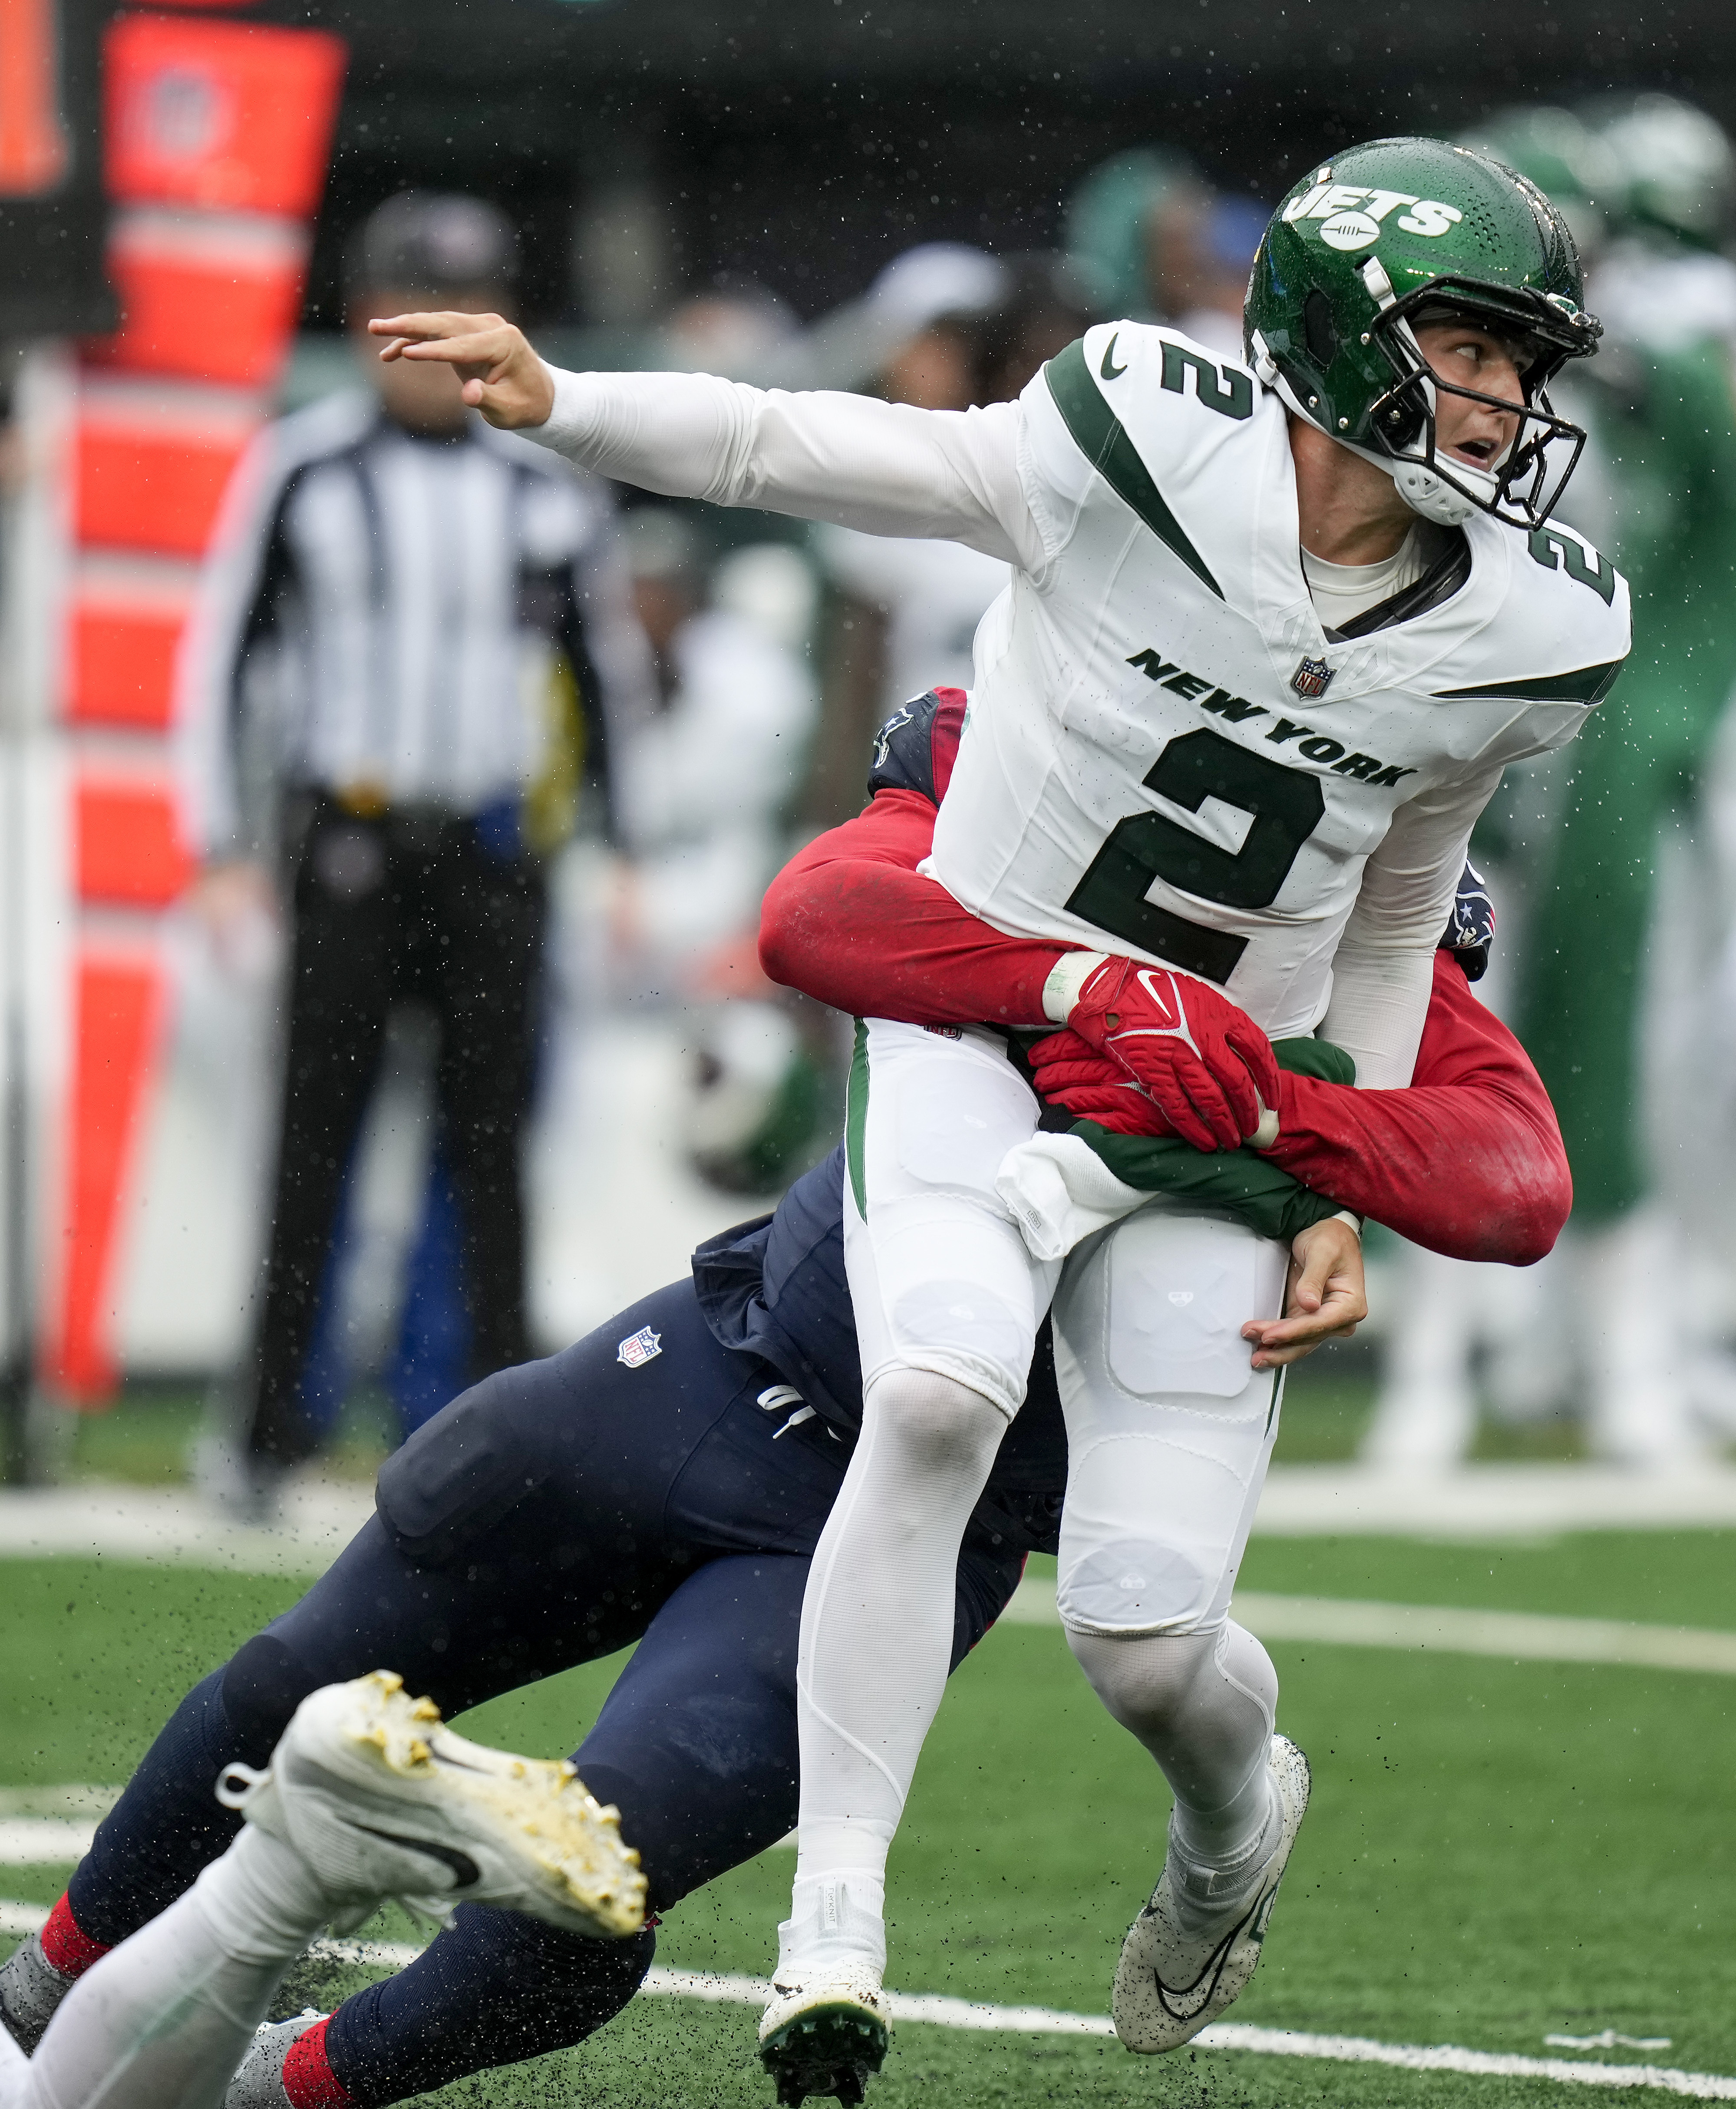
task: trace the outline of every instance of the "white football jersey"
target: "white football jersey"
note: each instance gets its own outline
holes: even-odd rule
[[[1125,323],[1101,325],[1051,363],[1024,391],[1018,476],[1049,557],[1041,569],[1017,571],[977,632],[972,706],[927,867],[963,904],[1006,932],[1121,951],[1187,969],[1219,985],[1274,1036],[1311,1031],[1327,1009],[1332,958],[1364,886],[1394,928],[1445,928],[1471,825],[1508,763],[1564,744],[1614,680],[1630,645],[1628,588],[1607,561],[1565,526],[1526,534],[1475,513],[1463,527],[1471,562],[1462,584],[1423,612],[1355,639],[1328,637],[1301,571],[1296,491],[1284,408],[1248,371],[1166,329]],[[1358,937],[1378,946],[1384,926],[1365,902]]]

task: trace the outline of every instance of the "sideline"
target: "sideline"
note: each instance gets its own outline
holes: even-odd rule
[[[1201,2050],[1376,2065],[1418,2071],[1445,2071],[1473,2076],[1526,2078],[1606,2089],[1648,2089],[1689,2098],[1736,2101],[1736,2078],[1650,2065],[1629,2065],[1478,2052],[1454,2045],[1426,2046],[1387,2044],[1373,2039],[1219,2023],[1202,2030],[1192,2046]],[[1113,2026],[1107,2017],[1039,2007],[981,2004],[945,1995],[894,1994],[889,1998],[894,2021],[987,2032],[1113,2038]],[[653,1967],[642,1989],[643,1995],[693,1998],[714,2003],[762,2006],[771,1989],[769,1982],[745,1976],[693,1972]],[[422,1952],[413,1944],[328,1941],[317,1943],[313,1952],[335,1960],[365,1966],[402,1968]],[[46,1922],[43,1908],[0,1903],[0,1935],[26,1935]]]

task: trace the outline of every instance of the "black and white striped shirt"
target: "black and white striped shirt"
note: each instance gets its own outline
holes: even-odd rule
[[[653,707],[650,652],[634,617],[606,487],[476,418],[452,440],[415,437],[387,418],[372,395],[358,391],[329,398],[266,428],[236,472],[181,657],[179,706],[191,833],[205,856],[261,855],[269,845],[273,790],[288,784],[469,815],[516,796],[539,774],[549,738],[551,680],[558,655],[567,658],[587,711],[588,756],[607,793],[607,753]]]

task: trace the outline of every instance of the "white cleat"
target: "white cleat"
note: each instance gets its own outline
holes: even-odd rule
[[[890,2043],[891,2016],[878,1970],[865,1961],[814,1971],[798,1985],[774,1980],[773,1995],[762,2017],[759,2034],[761,2062],[775,2081],[781,2109],[795,2109],[809,2096],[832,2096],[845,2105],[863,2102],[867,2080],[880,2071]]]
[[[1125,2048],[1139,2053],[1164,2053],[1185,2044],[1231,2005],[1247,1985],[1257,1964],[1279,1885],[1308,1803],[1311,1775],[1304,1754],[1286,1737],[1272,1736],[1267,1772],[1276,1793],[1280,1819],[1278,1840],[1248,1885],[1238,1876],[1238,1896],[1229,1915],[1208,1916],[1200,1907],[1208,1900],[1209,1885],[1191,1885],[1172,1845],[1157,1889],[1126,1935],[1114,1984],[1111,2012],[1117,2035]]]
[[[348,1683],[322,1687],[302,1702],[264,1773],[236,1764],[224,1769],[218,1799],[296,1850],[332,1900],[340,1931],[359,1923],[385,1896],[399,1896],[440,1917],[461,1901],[521,1910],[575,1934],[625,1937],[643,1928],[646,1885],[637,1854],[621,1843],[617,1810],[599,1807],[568,1764],[516,1756],[474,1744],[446,1729],[431,1701],[411,1700],[397,1675],[381,1670]]]

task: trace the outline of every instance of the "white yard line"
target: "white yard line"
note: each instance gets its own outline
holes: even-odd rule
[[[62,1863],[74,1865],[89,1850],[96,1827],[90,1822],[65,1818],[0,1818],[0,1865],[30,1866]]]
[[[1617,1664],[1736,1676],[1736,1633],[1520,1612],[1406,1605],[1247,1592],[1235,1596],[1232,1615],[1262,1639],[1483,1655],[1499,1659]],[[1051,1625],[1057,1623],[1053,1583],[1027,1575],[1002,1615],[1004,1623]]]
[[[69,1783],[20,1788],[0,1788],[0,1865],[27,1866],[77,1863],[89,1849],[97,1825],[119,1799],[120,1788]]]
[[[1217,2023],[1202,2031],[1193,2046],[1200,2049],[1386,2066],[1419,2071],[1448,2071],[1471,2075],[1531,2078],[1602,2088],[1647,2088],[1689,2098],[1736,2100],[1736,2078],[1648,2065],[1609,2064],[1479,2052],[1459,2047],[1392,2044],[1367,2039]],[[942,1994],[889,1994],[893,2020],[985,2032],[1113,2038],[1109,2018],[1030,2006],[996,2006]],[[753,2007],[764,2005],[771,1989],[768,1981],[742,1975],[687,1971],[653,1967],[642,1986],[643,1994]],[[340,1961],[396,1969],[414,1961],[422,1950],[409,1944],[324,1941],[314,1951]],[[43,1924],[48,1913],[42,1908],[0,1902],[0,1935],[28,1934]]]

